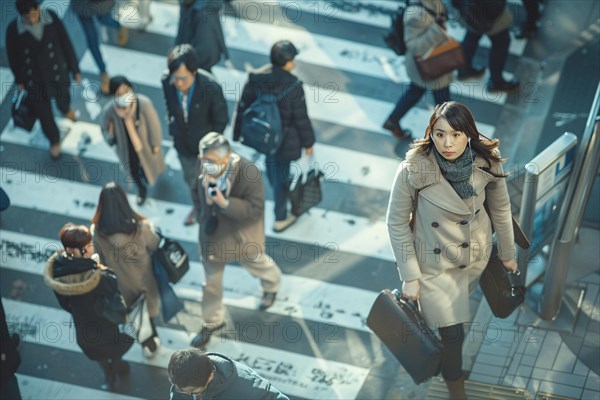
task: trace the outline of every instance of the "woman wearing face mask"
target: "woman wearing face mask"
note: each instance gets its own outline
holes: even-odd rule
[[[469,294],[474,289],[489,259],[492,241],[492,225],[496,232],[500,259],[508,270],[516,270],[514,239],[510,203],[497,140],[490,140],[478,132],[474,119],[468,108],[458,102],[447,102],[437,106],[430,119],[424,140],[415,140],[398,170],[392,189],[387,216],[388,231],[401,280],[403,298],[420,301],[423,315],[429,326],[438,328],[444,347],[441,370],[452,399],[465,399],[461,352],[464,336],[463,324],[470,321]],[[413,231],[409,225],[409,219],[413,206],[416,201]],[[489,215],[484,206],[485,200],[489,208]]]
[[[110,144],[116,145],[116,151],[122,167],[130,176],[138,188],[137,204],[141,205],[145,202],[147,191],[144,181],[153,186],[161,173],[165,170],[164,156],[161,148],[162,136],[161,126],[156,110],[148,97],[134,92],[133,85],[123,76],[115,76],[110,81],[110,92],[114,97],[114,102],[110,102],[105,106],[102,129],[105,136]]]

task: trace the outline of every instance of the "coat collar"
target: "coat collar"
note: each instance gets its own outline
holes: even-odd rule
[[[44,279],[46,283],[52,290],[61,295],[70,296],[80,295],[88,293],[95,289],[100,283],[102,271],[100,268],[96,268],[77,273],[67,275],[57,278],[54,275],[54,266],[56,262],[66,262],[62,253],[56,252],[49,259],[44,272]]]
[[[450,184],[443,176],[433,153],[427,154],[411,149],[407,154],[405,161],[408,174],[408,183],[414,189],[419,189],[422,196],[442,208],[454,213],[463,214],[467,214],[471,212],[464,200],[460,198]],[[488,163],[483,158],[476,156],[473,163],[473,185],[475,190],[478,195],[484,191],[487,184],[496,178],[488,171]],[[496,173],[501,173],[501,167],[497,166],[493,166],[490,170]]]

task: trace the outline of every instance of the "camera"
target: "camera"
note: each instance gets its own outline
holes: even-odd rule
[[[210,196],[216,196],[217,192],[216,193],[216,188],[217,184],[214,182],[209,182],[208,185],[208,191]]]

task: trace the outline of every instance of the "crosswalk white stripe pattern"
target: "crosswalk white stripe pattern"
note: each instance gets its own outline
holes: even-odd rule
[[[366,218],[317,208],[313,208],[310,215],[299,218],[292,229],[279,233],[277,237],[292,242],[325,247],[352,254],[356,254],[390,261],[394,260],[388,239],[385,221],[370,221]],[[34,209],[62,215],[91,220],[95,210],[101,188],[94,185],[71,181],[41,174],[37,174],[15,169],[16,166],[3,165],[0,169],[4,189],[15,206]],[[179,223],[189,214],[190,206],[176,203],[153,199],[148,199],[142,207],[135,207],[135,195],[129,195],[129,203],[161,228],[166,236],[185,241],[196,241],[198,237],[198,226],[185,226]],[[266,234],[272,237],[273,213],[265,212]],[[265,210],[272,210],[274,204],[270,201],[266,201]],[[103,173],[99,170],[92,169],[88,174],[93,178],[93,174]],[[55,165],[50,168],[62,168]],[[68,169],[63,171],[71,175]],[[54,196],[58,192],[62,196]],[[40,197],[46,200],[40,202]]]
[[[226,16],[222,18],[227,48],[268,56],[270,48],[275,41],[283,39],[291,40],[300,51],[297,60],[328,68],[384,79],[391,74],[386,69],[387,64],[393,67],[392,81],[407,85],[410,81],[404,67],[404,56],[397,57],[390,49],[312,33],[307,31],[255,21],[248,21],[235,17]],[[172,4],[154,2],[151,7],[154,17],[146,31],[175,38],[179,16],[179,7]],[[463,82],[459,81],[451,83],[451,93],[465,96],[469,95],[480,100],[501,104],[506,101],[506,94],[489,95],[485,90],[486,77]],[[335,86],[335,82],[320,82],[319,86]],[[457,36],[459,32],[452,32],[459,41],[462,36]],[[308,2],[297,2],[304,3],[303,8]]]
[[[12,72],[9,68],[1,67],[0,68],[0,103],[3,103],[5,98],[8,93],[14,82],[14,78]]]
[[[308,113],[310,118],[350,128],[356,128],[372,132],[376,132],[388,136],[389,132],[382,128],[382,124],[394,107],[393,103],[334,90],[327,87],[320,87],[304,83],[306,93]],[[127,76],[135,83],[155,88],[162,88],[160,78],[166,67],[166,58],[156,55],[133,50],[104,45],[102,51],[106,59],[114,59],[120,61],[111,65],[110,70],[111,74],[115,75],[119,74]],[[242,88],[247,79],[247,73],[215,66],[213,72],[217,79],[221,83],[226,99],[235,102],[239,100]],[[413,107],[402,119],[403,127],[412,130],[416,137],[421,137],[428,123],[432,111],[417,107]],[[79,65],[82,71],[95,74],[99,72],[90,52],[86,51]],[[494,127],[483,123],[478,123],[479,130],[488,137],[494,137]],[[130,73],[136,71],[135,75]]]
[[[225,354],[232,358],[244,361],[285,393],[312,399],[320,398],[325,399],[339,398],[344,399],[355,398],[368,374],[369,369],[300,354],[246,342],[242,343],[236,338],[223,337],[219,339],[215,338],[211,342],[211,351]],[[9,324],[17,328],[21,325],[22,340],[28,342],[68,351],[81,352],[75,341],[74,330],[70,314],[60,309],[3,298]],[[157,327],[158,333],[161,340],[161,347],[155,357],[149,360],[144,358],[139,346],[134,345],[123,357],[126,361],[166,368],[171,355],[175,350],[188,348],[193,334],[179,330]],[[313,334],[309,330],[305,331],[297,324],[290,324],[283,331],[282,337],[272,339],[294,342],[304,336]],[[269,335],[269,326],[250,323],[246,329],[254,329],[257,335]],[[323,375],[335,380],[336,386],[315,379]]]
[[[273,314],[301,318],[321,323],[326,323],[361,331],[371,332],[364,324],[371,305],[378,293],[362,289],[330,283],[315,279],[293,275],[285,275],[276,303],[267,311]],[[46,263],[46,259],[52,252],[62,248],[58,240],[2,230],[0,241],[3,268],[42,276]],[[250,310],[256,310],[260,295],[259,282],[244,269],[236,266],[227,266],[223,280],[224,304]],[[192,261],[189,272],[174,287],[179,297],[200,302],[202,298],[202,287],[205,277],[201,262]],[[296,258],[300,249],[295,247],[287,252]],[[352,303],[347,301],[353,299]]]
[[[123,395],[117,393],[93,389],[86,387],[50,380],[18,373],[16,374],[19,384],[21,395],[23,400],[44,399],[79,400],[85,399],[120,400],[136,400],[140,398]]]

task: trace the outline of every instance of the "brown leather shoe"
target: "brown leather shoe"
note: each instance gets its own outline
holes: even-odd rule
[[[73,109],[69,109],[69,110],[65,115],[64,113],[65,118],[66,118],[72,121],[73,122],[77,122],[77,117],[75,112]]]
[[[273,305],[277,295],[277,292],[265,292],[262,297],[261,302],[259,305],[259,310],[263,311],[269,308]]]
[[[104,95],[108,95],[110,90],[110,86],[109,88],[110,83],[110,79],[109,75],[105,72],[102,74],[101,81],[101,85],[100,89],[101,91]]]
[[[197,223],[196,218],[196,213],[194,209],[192,209],[184,221],[184,225],[187,226],[193,225]]]
[[[60,144],[56,143],[58,144],[51,145],[50,152],[51,158],[54,160],[56,160],[60,158]]]

